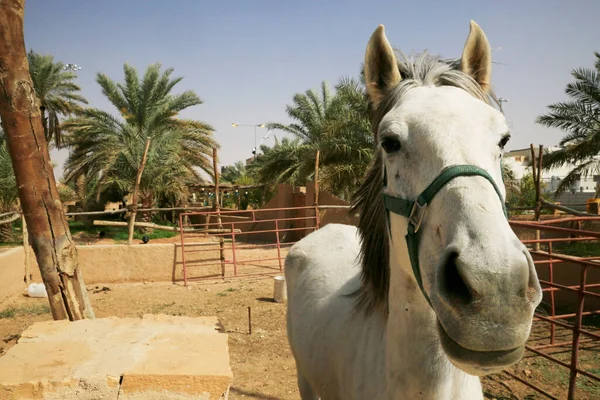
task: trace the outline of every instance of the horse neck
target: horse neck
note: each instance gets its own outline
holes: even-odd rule
[[[437,331],[436,315],[421,292],[413,274],[404,234],[407,228],[407,220],[391,213],[390,218],[392,235],[390,257],[389,313],[386,329],[386,371],[388,398],[392,399],[399,398],[442,399],[454,393],[465,393],[465,385],[469,385],[481,395],[479,379],[465,374],[452,365],[443,352]]]

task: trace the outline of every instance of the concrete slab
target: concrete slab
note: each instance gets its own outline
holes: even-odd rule
[[[63,400],[75,399],[104,400],[171,399],[175,400],[194,399],[226,399],[232,378],[228,350],[228,339],[216,317],[179,317],[163,315],[144,315],[143,318],[129,318],[123,319],[114,317],[73,322],[63,321],[52,321],[35,323],[24,332],[19,342],[0,358],[0,400],[26,399]]]

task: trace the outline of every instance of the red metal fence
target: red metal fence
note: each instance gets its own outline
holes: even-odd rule
[[[600,217],[576,217],[534,222],[511,221],[511,226],[519,232],[520,237],[531,236],[521,240],[529,247],[535,263],[544,294],[542,306],[536,313],[530,341],[526,347],[528,353],[512,372],[507,371],[506,374],[528,386],[550,399],[560,399],[593,398],[600,393],[600,358],[598,354],[600,347],[600,325],[594,316],[600,316],[600,265],[600,256],[573,256],[560,253],[590,251],[589,247],[582,247],[580,243],[594,243],[600,239],[600,232],[597,227],[582,229],[582,225],[591,225],[600,223]],[[549,387],[533,384],[527,376],[519,375],[518,371],[535,357],[541,357],[550,361],[551,368],[566,368],[568,373],[568,388],[561,394],[560,378]],[[596,388],[591,394],[583,392],[586,384]],[[578,228],[560,226],[556,224],[576,224]],[[536,230],[541,233],[536,237]]]
[[[247,210],[235,210],[181,213],[179,223],[181,239],[181,259],[183,267],[183,276],[185,285],[191,280],[196,280],[277,274],[282,272],[284,259],[288,249],[301,238],[319,227],[319,218],[317,206]]]
[[[586,392],[585,385],[600,387],[600,255],[588,256],[567,255],[577,243],[597,243],[600,239],[600,217],[578,217],[549,220],[538,222],[510,221],[511,225],[529,248],[534,260],[544,295],[542,305],[536,312],[526,355],[518,365],[506,374],[550,399],[600,398]],[[320,226],[318,207],[299,207],[238,211],[189,212],[179,215],[184,283],[195,280],[278,274],[283,271],[283,261],[290,246]],[[541,368],[562,369],[568,376],[562,389],[560,379],[544,387],[519,371],[535,370],[535,360],[545,360]],[[557,226],[571,223],[571,227]],[[591,228],[585,226],[596,224]]]

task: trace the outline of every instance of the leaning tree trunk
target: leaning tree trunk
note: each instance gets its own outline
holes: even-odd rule
[[[142,208],[147,209],[151,208],[153,203],[152,201],[153,197],[150,195],[143,195],[141,200]],[[152,223],[152,211],[140,211],[140,221],[147,223]],[[148,227],[138,227],[139,232],[143,234],[149,234],[153,232],[153,229]]]
[[[92,309],[78,264],[77,251],[69,230],[67,220],[59,197],[40,114],[39,101],[36,96],[31,79],[26,54],[23,29],[24,9],[24,0],[0,0],[0,74],[0,115],[17,183],[20,202],[30,234],[31,242],[48,295],[52,314],[55,320],[65,319],[76,320],[95,317]]]
[[[136,180],[133,194],[132,195],[132,210],[129,216],[128,235],[128,245],[131,245],[133,241],[134,229],[137,211],[139,188],[143,172],[147,159],[149,149],[151,142],[151,137],[146,140],[145,146],[140,165],[137,172]]]

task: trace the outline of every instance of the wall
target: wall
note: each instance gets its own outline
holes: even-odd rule
[[[232,226],[227,222],[235,222],[235,229],[239,229],[243,232],[273,231],[276,227],[273,219],[278,219],[278,229],[292,229],[280,233],[280,243],[296,242],[313,230],[304,228],[310,228],[315,226],[315,210],[311,208],[304,209],[282,210],[288,208],[312,207],[314,203],[314,182],[307,182],[305,186],[297,187],[285,184],[278,184],[275,189],[275,193],[271,200],[255,213],[256,220],[271,220],[267,221],[245,222],[240,219],[228,218],[227,215],[240,216],[252,219],[252,213],[243,211],[222,215],[223,228],[227,229]],[[320,227],[331,223],[337,223],[357,225],[359,216],[350,214],[348,209],[323,209],[319,211]],[[264,232],[238,236],[236,240],[252,242],[275,243],[276,237],[274,232]],[[337,205],[346,206],[350,204],[327,191],[319,191],[319,205]],[[200,225],[206,223],[206,216],[198,214],[190,217],[192,223]],[[211,217],[211,223],[215,222],[217,218]],[[285,221],[286,218],[297,218]],[[213,229],[217,225],[211,225]]]
[[[581,265],[573,262],[560,262],[553,265],[553,270],[554,282],[562,285],[569,286],[579,285],[580,281]],[[555,300],[557,307],[564,309],[557,312],[561,312],[565,309],[575,312],[578,302],[578,293],[566,290],[559,290],[555,292]],[[600,221],[571,221],[551,224],[552,226],[571,229],[578,229],[591,231],[600,232]],[[518,227],[513,227],[514,232],[516,233],[520,240],[530,240],[535,239],[535,230],[530,228]],[[600,283],[600,267],[588,267],[587,274],[586,283]],[[592,296],[586,296],[584,304],[586,311],[596,310],[600,310],[600,298]],[[543,239],[564,238],[568,238],[571,234],[563,232],[541,231],[539,236]],[[535,265],[539,279],[549,281],[549,264]],[[531,222],[534,218],[530,215],[518,215],[510,219]],[[541,221],[571,217],[566,215],[560,217],[547,215],[541,215]],[[543,301],[549,309],[550,301],[550,293],[545,291]],[[541,256],[533,255],[534,260],[547,260],[547,256]],[[587,291],[594,293],[600,293],[600,288],[588,288]],[[542,245],[542,250],[546,249],[545,245]]]
[[[133,246],[121,245],[108,245],[78,246],[79,264],[86,284],[91,285],[104,283],[156,281],[176,281],[182,279],[181,254],[180,245],[174,244],[142,244]],[[18,247],[7,251],[0,253],[0,302],[11,296],[24,292],[26,287],[24,281],[24,254],[23,247]],[[41,282],[38,265],[32,251],[30,268],[33,282]]]
[[[23,292],[25,288],[24,279],[24,253],[22,247],[18,247],[0,253],[0,303],[7,298]]]
[[[580,283],[581,269],[581,265],[573,262],[562,262],[553,264],[553,282],[567,286],[578,286]],[[572,313],[576,312],[579,297],[578,293],[568,290],[559,290],[555,292],[555,302],[557,309],[557,313]],[[594,296],[586,295],[584,303],[584,311],[600,310],[600,298]],[[587,272],[586,283],[600,283],[600,267],[588,267]],[[549,281],[549,264],[535,266],[538,274],[538,278],[542,280]],[[550,292],[544,292],[543,303],[549,311],[550,309]],[[587,291],[600,294],[600,286],[593,288],[588,288]],[[534,260],[547,260],[549,257],[533,255]]]
[[[141,244],[132,246],[115,245],[78,246],[79,261],[85,282],[89,285],[120,282],[164,281],[177,281],[182,280],[180,244]],[[0,302],[25,290],[24,277],[24,253],[22,247],[0,251]],[[314,187],[309,183],[304,190],[294,189],[285,185],[278,185],[278,195],[266,206],[271,207],[285,207],[311,205],[314,200]],[[355,225],[359,220],[356,215],[351,215],[347,209],[329,209],[320,211],[320,227],[330,223],[341,223]],[[575,285],[579,283],[580,266],[569,263],[561,263],[554,266],[555,282],[567,285]],[[571,292],[561,291],[556,294],[557,305],[573,309],[577,300],[577,295]],[[344,201],[326,192],[320,192],[319,204],[336,205],[346,205]],[[34,282],[41,282],[39,270],[32,251],[30,271]],[[589,268],[587,283],[600,283],[600,268]],[[534,238],[534,230],[514,227],[520,239]],[[590,297],[586,298],[586,309],[600,309],[600,299]],[[540,279],[548,280],[548,265],[539,265],[537,268]],[[582,224],[582,229],[600,231],[599,222],[587,222]],[[297,220],[288,222],[292,227],[311,226],[312,221]],[[270,212],[260,213],[260,218],[271,218],[282,217],[284,212]],[[565,237],[564,233],[543,232],[542,237]],[[267,223],[256,222],[254,229],[272,229]],[[274,243],[273,233],[268,233],[264,239]],[[312,209],[306,210],[294,210],[295,213],[313,213]],[[282,241],[298,238],[291,235],[285,239],[282,233]],[[549,295],[545,295],[544,301],[549,303]],[[569,227],[569,222],[557,226]],[[302,231],[286,232],[293,235]],[[600,287],[589,291],[600,292]],[[556,218],[543,215],[543,219]],[[521,215],[519,219],[531,219]]]
[[[350,208],[346,209],[321,209],[319,213],[320,219],[320,228],[330,223],[337,223],[357,226],[359,219],[357,213],[350,213]],[[349,206],[348,202],[338,197],[327,191],[319,191],[319,205],[332,205]],[[311,205],[314,198],[315,187],[313,182],[307,182],[306,187],[306,198],[310,199]]]
[[[301,188],[291,186],[284,184],[278,184],[276,187],[276,193],[267,204],[265,204],[260,210],[275,209],[281,209],[276,211],[262,211],[256,213],[256,219],[267,220],[302,217],[302,210],[280,210],[286,208],[301,207],[305,205],[302,199],[304,194]],[[261,233],[243,236],[245,240],[269,243],[276,243],[276,238],[275,233],[271,232]],[[257,222],[253,224],[247,224],[250,231],[262,231],[275,229],[275,222]],[[295,231],[287,231],[280,234],[280,242],[286,242],[296,241]],[[296,228],[299,221],[280,221],[277,225],[279,229],[283,229]]]
[[[308,219],[315,216],[315,210],[310,208],[301,210],[279,211],[260,213],[256,217],[261,219],[280,218],[307,218],[290,221],[283,221],[279,227],[296,229],[281,234],[281,242],[296,242],[313,230],[301,228],[310,228],[315,226],[315,219]],[[263,208],[312,207],[314,203],[315,189],[313,182],[307,182],[304,187],[294,187],[279,183],[275,196]],[[330,223],[337,223],[353,225],[358,225],[358,216],[349,213],[349,209],[319,209],[319,226],[322,227]],[[319,191],[319,205],[335,205],[346,206],[350,204],[327,191]],[[254,230],[274,229],[273,223],[258,223],[250,228]],[[270,242],[274,241],[272,233],[252,235],[254,238]]]
[[[180,245],[172,244],[141,244],[137,245],[109,245],[79,246],[78,250],[80,267],[86,284],[122,282],[163,281],[169,281],[182,279],[181,272],[175,267],[180,267],[181,250]]]
[[[231,221],[235,223],[234,228],[246,232],[255,232],[275,229],[275,221],[262,222],[258,221],[254,222],[252,220],[254,214],[256,220],[272,220],[276,219],[296,217],[297,210],[282,210],[272,211],[267,209],[277,209],[303,206],[303,202],[299,203],[297,197],[303,195],[298,188],[283,184],[278,184],[275,189],[275,194],[271,200],[260,210],[241,210],[237,212],[221,214],[221,219],[224,230],[232,227]],[[245,241],[276,243],[275,233],[270,232],[238,236],[238,240]],[[191,223],[199,225],[205,224],[207,220],[205,214],[198,213],[190,216]],[[293,227],[293,221],[279,221],[279,229],[289,228]],[[210,221],[210,228],[216,228],[217,217],[212,215]],[[282,241],[285,241],[287,232],[281,234]],[[246,220],[234,217],[243,217],[247,218]]]
[[[559,202],[559,203],[579,211],[586,211],[586,206],[587,200],[594,197],[594,190],[595,186],[592,186],[592,189],[585,192],[578,192],[574,193],[566,192],[563,193],[557,197],[553,197],[553,201]]]

